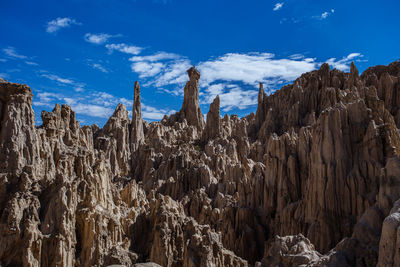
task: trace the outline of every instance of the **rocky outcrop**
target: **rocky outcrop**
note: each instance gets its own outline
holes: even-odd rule
[[[382,232],[379,245],[379,255],[378,266],[400,266],[400,200],[395,202],[394,206],[391,211],[389,216],[385,218],[382,228]]]
[[[236,256],[230,251],[224,248],[221,241],[221,235],[211,230],[210,226],[206,225],[200,225],[192,218],[185,216],[183,205],[171,199],[170,197],[158,194],[150,199],[150,211],[143,220],[148,230],[144,236],[143,231],[143,225],[138,223],[135,226],[133,239],[139,241],[135,246],[139,245],[138,249],[142,250],[143,260],[147,258],[151,261],[156,262],[163,266],[247,266],[247,262]]]
[[[386,66],[371,67],[360,75],[353,63],[349,73],[331,69],[326,63],[320,69],[305,74],[268,97],[260,84],[257,112],[241,118],[235,115],[220,117],[219,96],[211,103],[205,126],[199,104],[199,73],[194,67],[188,70],[189,80],[185,87],[184,101],[181,111],[158,122],[144,123],[141,114],[139,83],[135,83],[134,102],[131,121],[124,105],[120,104],[101,130],[97,125],[80,127],[70,106],[57,104],[51,112],[42,112],[42,125],[36,127],[32,107],[32,94],[28,86],[0,81],[0,266],[95,266],[148,264],[169,266],[312,266],[398,266],[398,243],[400,184],[400,144],[398,91],[400,82],[400,61]]]
[[[95,134],[94,146],[100,153],[104,153],[104,157],[109,163],[114,176],[123,176],[128,175],[130,168],[130,147],[129,128],[130,120],[128,116],[128,112],[124,104],[119,104],[113,114],[102,129]]]
[[[263,259],[262,263],[266,266],[283,266],[288,267],[293,266],[297,266],[316,265],[321,262],[322,255],[316,251],[313,245],[310,241],[301,234],[298,235],[282,237],[276,236],[272,242],[270,247]]]

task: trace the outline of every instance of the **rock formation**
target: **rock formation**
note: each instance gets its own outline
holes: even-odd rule
[[[0,266],[248,266],[399,266],[400,183],[400,61],[386,66],[371,67],[360,75],[353,63],[348,74],[324,64],[317,70],[305,74],[268,97],[260,84],[257,112],[241,118],[235,115],[220,117],[219,96],[211,103],[205,126],[199,104],[199,72],[194,68],[187,70],[190,80],[185,87],[184,101],[181,111],[158,122],[142,123],[139,83],[135,83],[134,104],[131,121],[124,105],[120,104],[102,129],[95,125],[81,127],[70,106],[57,104],[51,112],[42,111],[42,126],[36,126],[32,106],[32,94],[29,86],[0,81]]]
[[[131,147],[132,151],[136,151],[139,145],[144,143],[143,121],[141,113],[141,105],[140,90],[140,86],[138,82],[136,81],[134,85],[134,97],[132,113],[131,137],[131,139],[132,146]]]
[[[219,96],[216,96],[216,97],[210,105],[210,108],[208,113],[207,114],[207,119],[205,127],[202,138],[204,142],[220,137],[221,131],[220,107],[220,101]]]
[[[204,125],[204,120],[203,115],[200,108],[199,99],[199,86],[200,72],[193,66],[186,71],[189,77],[189,81],[186,84],[184,88],[184,98],[181,110],[170,118],[171,123],[176,121],[181,122],[186,119],[188,124],[196,127],[200,132]]]

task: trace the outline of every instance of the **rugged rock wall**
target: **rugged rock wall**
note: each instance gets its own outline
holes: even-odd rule
[[[219,118],[219,97],[212,102],[205,125],[199,105],[199,72],[193,68],[188,70],[190,81],[186,84],[184,100],[181,111],[158,122],[142,123],[139,84],[135,84],[132,122],[124,105],[119,105],[102,130],[97,125],[80,127],[70,107],[57,105],[52,112],[41,112],[43,125],[35,126],[31,92],[28,86],[0,81],[0,264],[6,266],[105,266],[115,264],[129,265],[150,261],[165,266],[232,266],[263,265],[297,266],[305,263],[311,266],[397,266],[399,262],[398,248],[400,183],[400,95],[400,61],[389,65],[370,68],[360,76],[353,63],[349,74],[331,69],[326,63],[318,70],[304,74],[293,83],[267,97],[260,84],[257,112],[241,119],[234,115]]]

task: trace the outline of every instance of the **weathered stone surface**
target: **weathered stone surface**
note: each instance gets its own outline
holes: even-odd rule
[[[204,120],[203,115],[200,108],[199,97],[199,85],[200,73],[194,66],[187,70],[188,77],[189,75],[189,80],[186,84],[184,90],[184,98],[181,110],[177,113],[171,116],[169,120],[171,124],[176,121],[181,122],[186,119],[188,124],[194,126],[201,131],[204,126]]]
[[[199,72],[194,68],[187,70],[190,80],[185,87],[185,95],[181,111],[158,122],[147,123],[142,120],[139,84],[135,83],[132,122],[124,105],[119,105],[102,129],[95,125],[80,127],[70,106],[57,104],[51,112],[41,112],[43,125],[36,127],[29,86],[0,81],[0,266],[107,266],[114,265],[133,266],[139,262],[164,266],[259,266],[394,266],[399,264],[399,238],[400,160],[399,107],[400,61],[389,65],[369,68],[361,76],[353,63],[349,74],[331,68],[325,63],[320,69],[305,74],[268,97],[260,84],[257,112],[242,118],[233,115],[220,118],[218,96],[211,105],[205,126],[199,104]]]
[[[262,263],[266,266],[284,266],[291,267],[289,266],[315,265],[319,262],[322,256],[319,252],[315,251],[313,244],[306,238],[302,234],[298,234],[300,235],[282,237],[276,236],[272,242],[271,246],[264,257]]]
[[[140,87],[139,83],[136,80],[134,87],[134,97],[132,115],[131,136],[131,141],[132,147],[131,145],[132,152],[137,150],[138,146],[144,143],[143,118],[142,120],[141,110],[141,106]]]
[[[202,138],[203,142],[207,142],[218,137],[220,137],[221,133],[221,128],[220,107],[220,100],[219,96],[216,96],[216,97],[210,105],[210,108],[208,113],[207,114],[207,119],[205,127]]]

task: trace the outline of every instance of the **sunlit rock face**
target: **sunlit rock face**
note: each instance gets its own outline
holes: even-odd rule
[[[212,101],[205,123],[199,104],[199,72],[193,67],[189,69],[182,110],[158,122],[144,123],[141,115],[140,86],[135,82],[132,121],[125,106],[120,104],[102,129],[95,125],[81,127],[72,109],[66,105],[56,105],[52,112],[41,112],[43,125],[36,127],[32,105],[32,94],[29,86],[0,81],[0,266],[249,266],[398,266],[400,262],[399,250],[400,222],[400,61],[386,66],[370,67],[361,76],[353,63],[348,74],[331,68],[324,63],[319,70],[305,74],[268,97],[260,84],[257,112],[242,118],[233,115],[220,118],[220,97]]]

